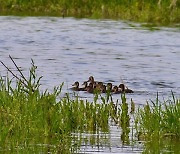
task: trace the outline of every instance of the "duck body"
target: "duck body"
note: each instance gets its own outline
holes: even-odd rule
[[[80,91],[79,84],[79,82],[77,81],[73,84],[71,85],[74,87],[70,88],[70,89],[74,91]]]
[[[70,88],[71,90],[76,91],[84,91],[84,88],[80,88],[79,86],[79,82],[77,80],[72,86],[74,87]]]
[[[90,83],[88,87],[87,85],[86,91],[89,93],[94,93],[94,88],[92,83]]]
[[[130,89],[126,88],[128,89],[125,89],[125,85],[124,84],[120,84],[119,87],[122,94],[123,92],[126,93],[134,93],[134,91]]]
[[[112,90],[113,94],[118,94],[122,93],[118,88],[118,86],[114,86]]]
[[[82,87],[81,90],[82,91],[87,91],[88,84],[86,80],[82,85],[84,85],[83,89]]]
[[[113,92],[112,87],[112,83],[107,83],[106,91],[109,92]]]

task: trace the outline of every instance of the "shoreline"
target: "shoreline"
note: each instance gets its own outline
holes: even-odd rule
[[[93,3],[88,5],[84,5],[79,2],[75,4],[73,4],[69,3],[69,5],[61,4],[50,4],[50,1],[46,4],[42,5],[38,4],[34,5],[29,2],[20,4],[13,4],[7,5],[5,1],[2,6],[0,8],[0,16],[4,15],[27,16],[39,16],[72,17],[78,18],[101,19],[125,20],[134,22],[145,23],[151,24],[159,26],[168,26],[179,25],[180,23],[180,8],[178,3],[175,8],[168,8],[169,4],[165,4],[160,7],[156,4],[151,4],[147,2],[144,2],[144,4],[135,3],[135,2],[131,4],[116,4],[112,2],[112,3],[107,4],[99,3],[99,4],[95,2],[94,6],[93,7]],[[90,1],[86,0],[86,3]],[[57,2],[60,3],[62,2]]]

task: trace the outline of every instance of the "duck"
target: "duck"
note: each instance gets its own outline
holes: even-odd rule
[[[120,84],[119,87],[121,92],[128,93],[133,93],[134,91],[130,89],[126,88],[128,89],[125,89],[125,85],[124,84]]]
[[[71,85],[74,87],[70,88],[75,91],[80,91],[79,84],[79,82],[77,81],[73,84]]]
[[[112,92],[112,83],[107,83],[106,91]]]
[[[113,92],[113,94],[117,94],[122,93],[118,88],[118,86],[114,86],[112,90]]]
[[[101,92],[102,93],[106,93],[106,87],[107,86],[103,85],[100,90]]]
[[[94,77],[92,76],[90,76],[87,82],[94,83],[95,81],[94,82]]]
[[[100,90],[102,89],[104,85],[103,86],[103,82],[98,82],[94,84],[94,88],[98,91],[102,91]]]
[[[84,88],[80,88],[79,86],[79,82],[77,80],[73,85],[72,83],[73,88],[72,86],[71,90],[76,91],[85,91],[85,86]]]
[[[92,84],[96,85],[100,83],[101,83],[103,82],[95,81],[93,76],[90,76],[87,82],[94,83]]]
[[[83,81],[85,82],[81,85],[85,85],[84,86],[82,89],[82,91],[87,91],[88,83],[87,81]]]
[[[89,84],[86,89],[87,92],[90,93],[94,93],[94,90],[93,83],[89,83]]]

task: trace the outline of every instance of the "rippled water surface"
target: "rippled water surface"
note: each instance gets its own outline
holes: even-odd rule
[[[124,82],[127,86],[135,91],[135,93],[126,95],[128,98],[132,98],[137,104],[145,104],[147,99],[155,99],[157,91],[159,92],[161,97],[167,98],[170,94],[171,90],[176,93],[176,96],[180,97],[180,32],[178,28],[160,28],[156,29],[142,27],[138,24],[119,21],[105,20],[96,20],[82,19],[46,17],[6,17],[0,16],[0,60],[10,67],[14,67],[8,56],[10,55],[15,58],[15,60],[19,66],[21,66],[23,71],[27,72],[30,66],[31,58],[33,59],[38,67],[38,74],[43,76],[42,82],[43,88],[52,88],[63,82],[65,83],[64,92],[68,91],[71,92],[68,88],[77,80],[81,82],[88,79],[90,75],[94,76],[96,80],[100,80],[104,82],[113,82],[114,85]],[[93,95],[82,92],[80,96],[87,98],[91,98]],[[0,69],[1,76],[5,74],[6,70],[1,64]],[[117,95],[115,97],[119,98],[121,96]]]

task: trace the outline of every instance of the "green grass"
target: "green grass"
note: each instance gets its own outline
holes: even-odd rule
[[[85,133],[90,134],[101,134],[99,133],[109,134],[109,121],[111,118],[111,122],[119,121],[121,112],[117,105],[112,102],[110,98],[112,98],[110,94],[105,98],[98,94],[95,94],[93,103],[84,100],[80,100],[78,96],[75,96],[73,100],[67,93],[65,97],[60,97],[62,85],[54,88],[53,92],[43,91],[45,92],[39,90],[41,77],[36,76],[36,67],[33,61],[29,73],[29,77],[26,78],[19,69],[20,77],[19,77],[12,72],[3,62],[1,62],[14,77],[13,79],[5,78],[1,77],[0,82],[0,148],[0,152],[9,153],[17,152],[18,153],[42,152],[65,153],[73,153],[77,151],[83,140],[72,133],[79,134]],[[17,69],[18,69],[13,59],[10,57]],[[89,143],[93,144],[92,139]],[[15,77],[17,81],[14,81]]]
[[[11,0],[3,1],[5,0],[0,0],[0,14],[4,15],[36,15],[64,16],[86,17],[91,18],[106,18],[119,19],[135,21],[142,22],[153,23],[163,25],[168,25],[175,24],[180,22],[180,16],[179,18],[180,10],[180,4],[178,0],[175,5],[171,7],[171,0],[163,0],[159,5],[157,0],[112,0],[63,0],[35,0],[31,1],[27,0]]]
[[[7,153],[71,153],[77,153],[82,143],[85,143],[94,146],[99,145],[101,141],[99,138],[95,139],[94,137],[86,138],[82,134],[110,134],[110,125],[115,124],[118,128],[122,130],[121,139],[122,143],[127,145],[131,144],[129,138],[135,138],[135,131],[132,130],[136,127],[136,133],[138,136],[138,140],[145,140],[145,152],[149,151],[154,152],[159,146],[159,152],[163,148],[170,146],[170,148],[179,143],[180,131],[180,100],[175,98],[175,97],[172,93],[172,100],[164,101],[162,104],[157,97],[156,102],[152,102],[152,107],[148,104],[143,108],[139,108],[136,112],[134,103],[131,99],[131,105],[127,102],[125,94],[121,94],[121,103],[115,102],[109,92],[104,98],[99,94],[94,94],[94,100],[90,102],[86,100],[82,100],[77,96],[71,98],[68,93],[64,97],[60,96],[63,84],[54,88],[53,92],[48,92],[48,90],[42,91],[40,89],[40,83],[41,77],[38,77],[36,73],[36,66],[32,60],[32,66],[29,71],[29,77],[25,77],[19,69],[20,77],[16,75],[10,70],[8,70],[14,77],[10,80],[8,76],[0,78],[0,152]],[[131,130],[130,123],[133,119],[134,116],[135,121]],[[10,57],[17,69],[18,69],[13,59]],[[171,139],[175,140],[176,142],[170,142]],[[154,142],[155,138],[157,140],[156,145]]]
[[[174,94],[172,92],[172,99],[162,102],[158,99],[158,94],[157,97],[156,102],[151,101],[152,105],[151,107],[148,102],[144,108],[139,109],[136,119],[137,129],[140,134],[149,139],[156,137],[158,138],[171,137],[175,139],[179,139],[180,135],[180,99],[175,98]]]

